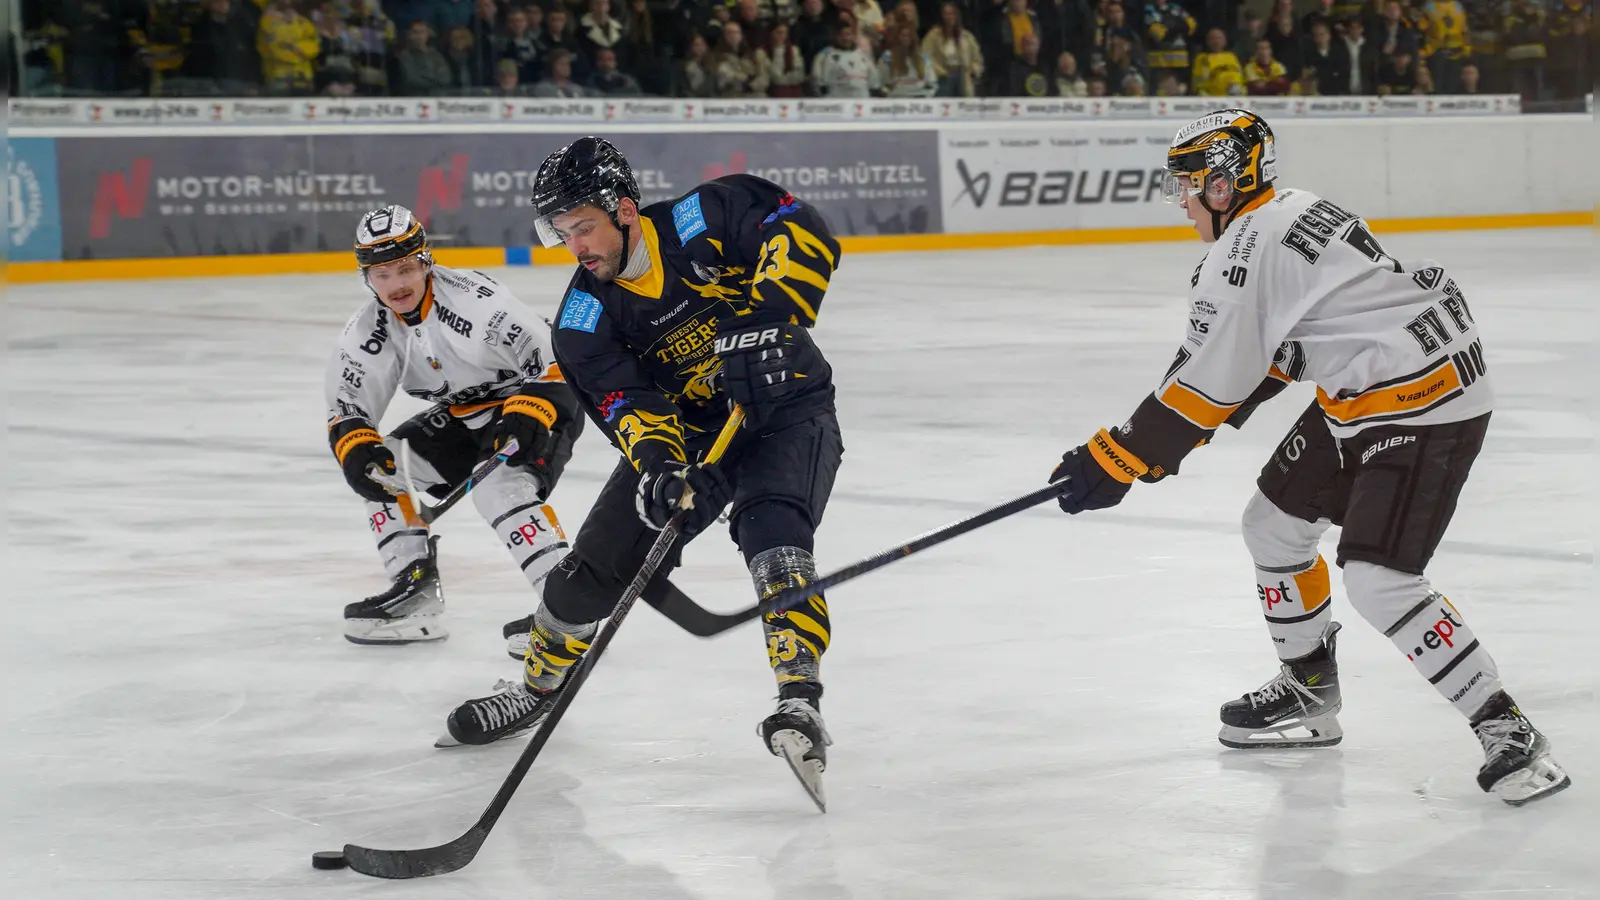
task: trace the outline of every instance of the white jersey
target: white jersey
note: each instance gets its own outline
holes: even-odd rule
[[[1467,420],[1490,411],[1494,401],[1476,328],[1463,293],[1438,264],[1428,261],[1403,264],[1385,254],[1362,219],[1306,191],[1287,189],[1230,223],[1193,276],[1188,337],[1156,395],[1162,403],[1203,428],[1214,429],[1269,375],[1284,381],[1313,381],[1328,425],[1337,438],[1347,438],[1376,423],[1423,425]]]
[[[417,324],[409,325],[374,299],[367,302],[349,319],[327,369],[325,384],[329,428],[348,418],[362,418],[376,427],[398,388],[417,398],[450,407],[448,411],[475,429],[490,422],[498,405],[528,382],[563,382],[550,345],[549,323],[531,313],[502,286],[482,273],[455,270],[434,265]]]

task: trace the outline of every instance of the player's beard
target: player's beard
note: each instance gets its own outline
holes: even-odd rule
[[[596,259],[600,259],[600,263],[592,272],[601,283],[611,283],[622,273],[624,262],[624,254],[623,249],[619,249],[602,257],[597,255],[583,258],[579,262],[586,262]]]

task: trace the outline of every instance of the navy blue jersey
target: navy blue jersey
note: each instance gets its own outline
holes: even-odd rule
[[[554,352],[566,382],[576,390],[587,412],[637,468],[661,455],[688,462],[687,439],[721,430],[730,410],[717,375],[722,365],[713,348],[717,332],[772,321],[812,326],[842,251],[818,214],[773,183],[742,173],[716,179],[677,199],[643,207],[637,228],[650,254],[650,270],[637,281],[602,282],[580,265],[560,306],[553,337]],[[819,351],[798,374],[802,388],[773,413],[765,427],[770,431],[833,410],[831,368]]]

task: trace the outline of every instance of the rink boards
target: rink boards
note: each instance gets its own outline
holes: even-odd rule
[[[1159,170],[1172,132],[1192,110],[1160,108],[1163,118],[1055,118],[1020,108],[1010,116],[944,121],[888,116],[787,121],[740,121],[735,117],[684,124],[626,120],[543,124],[531,121],[250,124],[246,122],[64,125],[13,129],[10,141],[10,281],[348,271],[351,224],[362,210],[389,203],[408,205],[425,221],[445,263],[462,266],[571,264],[565,251],[536,247],[526,203],[537,165],[549,152],[583,133],[600,133],[615,140],[637,167],[645,203],[676,197],[707,178],[744,171],[772,179],[822,210],[850,253],[1185,239],[1192,237],[1178,210],[1161,202]],[[1322,117],[1289,107],[1271,110],[1282,182],[1333,195],[1386,231],[1591,224],[1591,171],[1583,155],[1594,124],[1587,116],[1457,115]]]

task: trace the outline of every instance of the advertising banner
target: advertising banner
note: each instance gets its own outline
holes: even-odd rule
[[[8,143],[8,175],[9,237],[8,254],[11,261],[55,261],[61,259],[62,242],[55,139],[13,138]]]
[[[359,213],[393,202],[413,208],[440,246],[523,246],[537,243],[527,205],[537,167],[549,153],[581,135],[574,133],[441,134],[63,138],[56,141],[62,189],[61,255],[67,259],[119,258],[330,251],[348,249]],[[614,139],[634,164],[645,204],[676,198],[709,178],[748,172],[772,180],[820,210],[838,235],[938,232],[942,229],[939,150],[935,131],[624,133]]]
[[[1085,127],[1008,128],[998,133],[984,134],[961,130],[942,131],[939,140],[944,229],[948,232],[969,233],[1183,225],[1183,214],[1162,202],[1161,172],[1172,131],[1166,124]]]

